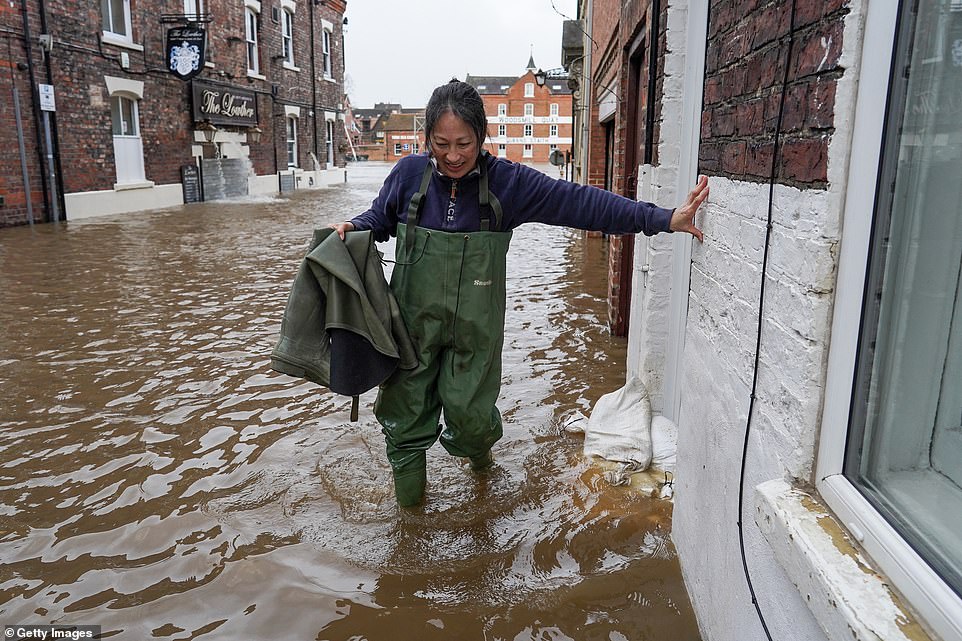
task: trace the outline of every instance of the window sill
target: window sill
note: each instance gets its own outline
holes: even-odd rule
[[[142,189],[148,189],[153,187],[155,183],[152,181],[145,180],[141,181],[126,183],[115,183],[113,187],[115,191],[124,191]]]
[[[829,640],[923,641],[930,638],[888,585],[888,579],[876,571],[828,509],[819,499],[779,479],[758,485],[755,492],[756,523],[773,550],[776,558],[797,588]]]
[[[284,69],[286,69],[291,71],[300,72],[301,70],[300,68],[290,62],[284,61],[282,65]]]
[[[247,73],[247,77],[252,79],[263,80],[267,80],[266,76],[260,74],[249,70]]]
[[[135,43],[131,40],[123,36],[118,35],[111,32],[102,32],[101,37],[101,42],[105,44],[128,49],[140,52],[144,51],[144,47]]]

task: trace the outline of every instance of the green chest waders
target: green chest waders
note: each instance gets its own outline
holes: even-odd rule
[[[417,349],[419,364],[414,370],[397,370],[380,388],[374,409],[386,438],[387,457],[392,466],[398,503],[403,506],[420,503],[426,485],[426,451],[440,438],[443,447],[453,456],[483,459],[502,434],[501,414],[495,405],[500,392],[505,304],[506,256],[512,233],[488,230],[501,228],[501,207],[488,189],[485,159],[481,157],[479,195],[482,231],[453,233],[418,227],[419,213],[432,176],[433,164],[427,164],[419,190],[408,205],[407,224],[398,224],[396,262],[391,281],[406,326]],[[443,409],[445,426],[443,432],[438,422]]]

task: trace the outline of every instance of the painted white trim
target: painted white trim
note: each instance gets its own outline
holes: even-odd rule
[[[140,52],[144,51],[144,46],[134,43],[131,39],[115,33],[105,31],[101,33],[101,42],[105,44],[128,49]]]
[[[709,6],[708,0],[689,0],[688,9],[687,38],[684,87],[682,102],[682,129],[679,166],[675,192],[678,198],[684,197],[697,180],[701,117],[702,95],[705,71],[704,66]],[[663,416],[680,425],[681,393],[683,373],[684,341],[686,333],[692,249],[693,238],[687,234],[675,234],[672,239],[672,268],[664,383]],[[706,201],[701,214],[710,206]]]
[[[104,80],[108,91],[109,96],[124,94],[135,96],[137,100],[143,99],[143,94],[144,82],[141,81],[109,76],[104,76]]]
[[[817,497],[792,486],[779,479],[760,484],[755,489],[755,521],[779,562],[805,599],[807,606],[830,641],[920,641],[912,627],[906,626],[916,618],[890,588],[886,578],[877,572],[872,561],[861,552],[853,538],[845,533],[837,519]]]
[[[288,105],[284,105],[284,112],[286,117],[291,117],[300,118],[301,110],[300,106]]]
[[[260,14],[261,12],[261,2],[258,0],[245,0],[244,4],[245,8],[252,9],[255,13]]]
[[[322,30],[326,30],[333,33],[334,27],[333,23],[323,19],[321,19],[321,22]]]
[[[289,10],[292,14],[296,12],[297,4],[292,0],[280,0],[280,6],[282,10]]]
[[[901,537],[845,477],[838,474],[822,479],[818,485],[819,492],[836,516],[855,537],[890,581],[915,609],[928,627],[937,634],[941,641],[962,641],[962,601],[916,552]]]
[[[884,107],[888,93],[889,76],[898,16],[898,3],[866,3],[865,26],[850,156],[834,307],[816,471],[816,487],[827,504],[926,623],[944,641],[962,641],[962,601],[842,474],[863,298],[882,138],[885,122]]]

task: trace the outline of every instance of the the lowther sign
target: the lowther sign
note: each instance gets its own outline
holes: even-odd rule
[[[193,81],[192,89],[193,117],[195,121],[201,121],[208,120],[213,123],[219,125],[254,126],[258,123],[256,94],[252,91],[237,87],[223,86],[200,81]]]

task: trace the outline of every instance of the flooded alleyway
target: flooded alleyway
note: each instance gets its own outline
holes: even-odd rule
[[[383,164],[352,166],[347,185],[257,201],[206,203],[170,210],[0,231],[0,622],[99,625],[111,639],[380,640],[526,640],[697,641],[699,637],[669,535],[671,505],[607,483],[581,455],[582,438],[563,433],[561,419],[575,409],[587,414],[599,396],[624,384],[624,343],[607,337],[604,296],[606,268],[603,244],[569,230],[531,225],[516,230],[508,260],[508,305],[501,407],[506,436],[495,448],[496,467],[480,477],[436,446],[428,455],[429,485],[425,507],[405,513],[396,508],[382,437],[370,409],[375,393],[363,395],[360,422],[349,423],[350,400],[271,371],[268,364],[289,288],[313,228],[349,217],[367,208],[389,168]]]

